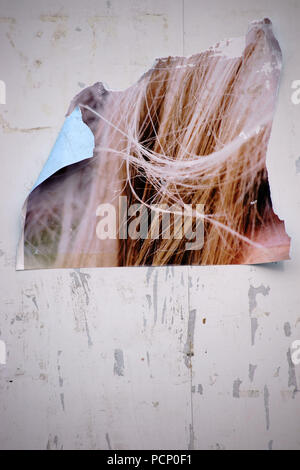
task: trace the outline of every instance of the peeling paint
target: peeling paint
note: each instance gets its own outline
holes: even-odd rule
[[[270,440],[268,444],[268,450],[273,450],[273,440]]]
[[[259,287],[255,287],[251,285],[250,286],[248,291],[249,307],[249,312],[251,315],[257,306],[257,295],[260,294],[264,296],[268,295],[270,291],[270,287],[269,286],[265,287],[262,283]]]
[[[112,450],[112,448],[109,434],[107,433],[106,432],[105,437],[108,447],[109,450]]]
[[[86,310],[83,306],[81,300],[80,302],[81,296],[81,292],[83,291],[85,299],[86,306],[90,305],[89,304],[89,292],[90,290],[88,282],[90,275],[82,272],[80,270],[76,270],[70,273],[70,277],[72,278],[71,289],[72,292],[75,298],[76,296],[78,300],[78,308],[83,319],[85,330],[87,337],[89,347],[93,347],[93,343],[91,338],[90,331],[87,318]],[[77,323],[80,323],[77,318]],[[78,325],[78,330],[80,329]],[[75,314],[75,309],[74,312]]]
[[[249,312],[250,316],[251,330],[251,343],[253,347],[255,344],[255,338],[258,327],[258,321],[257,317],[253,317],[252,315],[254,311],[257,306],[257,295],[262,294],[260,295],[266,296],[268,295],[270,291],[270,287],[269,286],[265,287],[262,283],[259,287],[255,287],[251,285],[250,286],[248,290]]]
[[[156,268],[151,266],[147,268],[146,281],[148,285],[150,281],[150,279],[151,277],[153,272],[154,272]]]
[[[255,337],[258,327],[258,322],[257,318],[253,317],[252,319],[251,317],[251,343],[253,347],[255,343]]]
[[[165,319],[166,307],[166,299],[165,297],[164,302],[162,313],[162,318],[161,322],[164,323]]]
[[[240,398],[240,387],[242,383],[242,382],[239,378],[235,380],[233,384],[233,397],[236,398]]]
[[[120,376],[124,376],[124,360],[123,351],[120,349],[115,349],[114,354],[114,360],[115,358],[114,367],[114,374]]]
[[[49,450],[63,450],[63,446],[59,441],[59,439],[57,435],[55,435],[52,439],[52,435],[50,435],[48,439],[46,449]]]
[[[291,335],[291,326],[289,322],[286,322],[284,325],[284,332],[286,337],[290,337]]]
[[[1,114],[0,116],[0,124],[2,128],[4,133],[19,133],[17,132],[24,133],[29,133],[51,129],[51,127],[49,126],[43,126],[45,127],[39,126],[31,128],[23,128],[15,127],[11,126],[9,122],[6,120],[4,118]]]
[[[88,279],[90,279],[90,274],[85,273],[79,270],[78,269],[79,280],[80,278],[82,288],[83,288],[86,300],[86,305],[90,304],[89,303],[89,295],[90,287],[89,289]],[[70,276],[76,276],[76,272],[72,273],[71,272]],[[77,282],[76,284],[77,288],[81,285]]]
[[[254,375],[257,368],[257,365],[255,365],[249,364],[249,379],[251,383],[252,383],[254,379]]]
[[[189,314],[188,323],[187,334],[187,338],[186,343],[184,349],[184,360],[186,367],[191,368],[191,359],[194,354],[194,345],[193,347],[194,340],[194,336],[196,317],[196,309],[192,309],[194,310],[190,310]]]
[[[147,364],[149,368],[150,366],[150,356],[148,350],[146,354],[147,360]]]
[[[293,396],[294,399],[295,397],[295,396],[298,391],[297,380],[296,376],[295,365],[294,365],[291,357],[291,353],[290,348],[287,353],[287,359],[289,368],[288,369],[288,387],[294,387]]]
[[[157,320],[157,311],[158,291],[157,293],[158,285],[158,272],[157,270],[154,277],[153,286],[153,299],[154,317],[154,325],[156,324]]]
[[[264,401],[265,413],[266,425],[266,429],[269,430],[270,428],[270,409],[269,404],[270,396],[269,391],[267,385],[265,385],[264,390]]]
[[[64,393],[60,393],[60,399],[63,411],[65,411],[65,406]]]
[[[194,443],[195,439],[193,426],[191,423],[189,426],[189,437],[188,450],[194,450]]]

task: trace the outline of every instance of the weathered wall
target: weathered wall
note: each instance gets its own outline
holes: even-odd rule
[[[300,0],[110,0],[66,0],[0,0],[0,77],[7,85],[7,104],[0,104],[1,171],[1,234],[0,238],[1,294],[0,339],[7,344],[7,364],[0,366],[0,448],[71,449],[172,449],[269,449],[300,449],[300,367],[292,364],[290,348],[293,341],[300,338],[299,240],[300,174],[300,106],[291,102],[291,81],[300,79],[299,40]],[[199,51],[225,38],[244,34],[249,21],[267,16],[271,18],[284,55],[284,68],[268,157],[268,165],[275,209],[286,221],[287,230],[292,238],[292,262],[256,266],[55,270],[15,272],[14,265],[22,204],[45,161],[61,125],[70,100],[83,86],[102,80],[112,88],[124,88],[137,79],[152,63],[156,56],[188,54]]]

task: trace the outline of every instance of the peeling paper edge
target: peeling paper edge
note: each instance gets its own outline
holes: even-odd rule
[[[22,208],[21,215],[21,233],[19,239],[18,245],[17,245],[16,266],[16,271],[18,271],[25,270],[24,261],[24,230],[26,218],[27,211],[27,207],[28,199],[30,194],[29,194],[24,203]]]
[[[292,237],[288,233],[286,229],[286,224],[285,219],[281,219],[277,212],[281,213],[280,209],[278,211],[274,204],[274,200],[272,196],[273,190],[270,177],[269,165],[270,159],[270,145],[271,141],[274,131],[274,119],[275,121],[278,105],[278,100],[281,82],[282,81],[283,61],[283,57],[281,48],[279,42],[273,32],[273,24],[269,18],[264,18],[265,29],[271,29],[272,33],[271,41],[272,43],[274,54],[276,57],[278,65],[279,75],[276,91],[274,99],[274,107],[271,130],[267,146],[265,158],[265,164],[267,171],[268,181],[270,193],[270,197],[272,204],[272,209],[274,214],[279,220],[283,225],[284,231],[289,239],[289,250],[288,257],[283,257],[274,261],[264,262],[248,263],[246,264],[253,265],[261,265],[291,260],[291,249]],[[248,29],[248,33],[251,28],[257,24],[262,24],[262,20],[255,20],[250,23]]]
[[[80,108],[76,107],[70,114],[65,116],[65,119],[50,152],[50,153],[43,166],[36,181],[24,202],[21,211],[21,222],[19,239],[16,252],[16,271],[25,270],[24,259],[24,233],[27,211],[27,204],[31,193],[41,184],[50,178],[57,172],[71,165],[88,159],[93,158],[93,154],[95,145],[94,136],[90,128],[83,122],[82,115]],[[85,143],[87,148],[86,152],[90,155],[87,157],[75,158],[59,162],[59,159],[57,165],[53,164],[53,160],[56,152],[59,152],[59,148],[62,144],[61,138],[62,139],[68,140],[67,133],[64,134],[64,129],[67,123],[72,123],[71,119],[72,115],[74,120],[73,125],[72,135],[76,135],[75,125],[79,123],[75,121],[80,119],[79,125],[82,127],[82,133],[85,133]],[[54,167],[53,171],[49,173],[47,177],[43,177],[46,168],[51,162]],[[93,141],[93,145],[87,144],[87,137],[89,133]],[[72,146],[69,141],[69,156],[72,156]]]

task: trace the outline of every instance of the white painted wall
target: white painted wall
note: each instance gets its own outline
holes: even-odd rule
[[[6,104],[0,104],[1,179],[0,286],[0,340],[6,344],[6,364],[0,362],[0,449],[220,449],[300,449],[300,366],[292,365],[290,349],[292,342],[300,338],[299,242],[300,176],[300,105],[291,103],[292,82],[300,78],[299,42],[300,1],[295,0],[85,0],[0,0],[0,79],[6,83]],[[47,157],[62,123],[71,98],[84,86],[102,80],[113,88],[125,88],[139,77],[152,63],[156,56],[191,54],[208,47],[221,39],[245,34],[249,21],[266,16],[271,18],[284,55],[284,68],[268,158],[271,188],[276,211],[286,222],[287,230],[292,239],[292,261],[258,266],[92,269],[15,272],[15,252],[19,231],[21,206]],[[194,355],[189,356],[191,343]]]

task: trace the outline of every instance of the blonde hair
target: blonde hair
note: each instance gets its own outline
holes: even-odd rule
[[[257,234],[265,227],[278,227],[280,221],[273,213],[265,159],[271,128],[281,65],[281,51],[273,35],[270,20],[251,24],[242,55],[230,58],[218,50],[219,45],[205,52],[188,57],[170,57],[157,60],[153,67],[135,84],[123,92],[108,91],[100,82],[82,92],[73,100],[69,113],[79,104],[84,120],[95,133],[94,157],[70,168],[32,193],[32,201],[29,205],[25,233],[29,255],[28,260],[32,259],[32,246],[38,246],[45,262],[56,267],[157,265],[174,264],[228,264],[244,262],[244,254],[250,246],[265,252],[263,245],[257,242]],[[183,238],[151,239],[100,240],[96,236],[96,209],[99,204],[110,202],[118,209],[118,195],[126,195],[130,204],[139,203],[150,209],[154,206],[193,207],[204,204],[204,213],[192,211],[188,224],[193,230],[199,218],[204,224],[204,244],[200,250],[186,250]],[[43,244],[41,234],[45,229],[47,242]],[[171,219],[171,228],[176,232],[175,219]],[[41,206],[40,199],[47,201],[47,208]],[[54,228],[49,236],[51,222]]]

